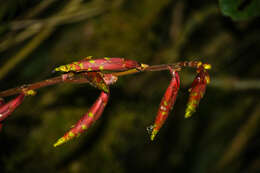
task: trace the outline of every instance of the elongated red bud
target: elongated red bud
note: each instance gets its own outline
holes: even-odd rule
[[[86,58],[82,60],[65,65],[60,66],[56,68],[55,67],[55,71],[69,72],[70,71],[78,72],[85,71],[105,71],[103,70],[110,71],[125,71],[134,68],[142,68],[143,65],[133,60],[130,60],[122,58],[109,58],[105,57],[107,58],[98,59],[94,59]]]
[[[189,90],[190,94],[185,113],[185,118],[187,118],[191,116],[196,110],[196,108],[198,105],[200,101],[203,97],[206,90],[207,83],[208,85],[210,81],[210,78],[208,72],[204,69],[200,68],[202,69],[198,69],[198,73],[193,82],[190,89]]]
[[[152,130],[150,139],[153,140],[154,140],[155,137],[159,130],[162,126],[167,118],[169,113],[173,107],[173,106],[175,102],[180,85],[180,80],[179,75],[177,71],[173,71],[170,67],[171,75],[172,73],[172,78],[170,83],[161,101],[160,105],[156,118],[154,125],[152,126]]]
[[[104,92],[101,92],[100,96],[98,98],[87,113],[72,127],[69,131],[54,144],[54,147],[56,147],[72,139],[77,136],[78,136],[89,128],[101,115],[107,103],[109,98],[109,94]]]
[[[15,109],[23,102],[25,94],[23,93],[20,94],[15,98],[7,103],[0,106],[0,122],[4,120],[9,116],[10,116]]]

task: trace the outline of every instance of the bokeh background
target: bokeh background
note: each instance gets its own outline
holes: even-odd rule
[[[218,1],[188,0],[84,0],[59,1],[55,0],[11,0],[1,1],[0,10],[0,91],[18,86],[43,80],[58,75],[51,73],[54,67],[74,61],[90,55],[97,57],[123,57],[149,64],[167,64],[181,61],[198,60],[212,64],[211,77],[212,81],[196,113],[189,119],[183,119],[189,93],[187,91],[196,72],[187,68],[181,72],[181,88],[175,106],[163,127],[154,141],[150,141],[146,128],[153,123],[162,96],[170,80],[170,76],[167,71],[143,73],[122,77],[111,89],[111,98],[100,120],[84,135],[58,148],[52,147],[53,143],[67,131],[89,108],[99,94],[98,90],[86,84],[61,84],[40,89],[35,97],[26,97],[24,102],[5,122],[0,135],[0,173],[17,172],[21,173],[30,172],[96,172],[117,173],[150,172],[174,172],[205,173],[224,172],[233,173],[244,172],[249,173],[260,172],[260,105],[259,101],[260,91],[260,21],[258,17],[260,10],[259,0],[222,0]]]

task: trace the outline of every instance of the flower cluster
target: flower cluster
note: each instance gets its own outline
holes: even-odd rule
[[[151,131],[151,134],[150,139],[153,140],[160,129],[166,120],[170,112],[174,105],[180,85],[180,78],[178,72],[170,68],[169,68],[172,78],[170,83],[161,101],[157,115],[154,124],[154,125],[148,127],[148,132]],[[210,83],[210,79],[208,72],[206,71],[212,67],[208,64],[203,64],[200,62],[197,63],[190,63],[189,67],[190,66],[198,68],[197,69],[197,73],[198,73],[193,82],[190,89],[189,90],[190,94],[185,114],[185,118],[187,118],[191,116],[196,110],[196,109],[206,90],[206,85]]]
[[[150,139],[153,140],[166,120],[175,103],[180,86],[180,81],[179,72],[184,67],[196,68],[197,74],[189,90],[190,94],[185,115],[186,118],[191,116],[195,111],[206,90],[206,86],[210,81],[208,70],[212,67],[208,64],[203,64],[202,62],[192,61],[180,62],[174,65],[160,65],[150,66],[146,64],[139,63],[133,60],[121,58],[110,58],[92,59],[92,57],[87,57],[82,60],[65,65],[59,66],[53,70],[59,72],[65,72],[61,76],[61,81],[72,80],[74,75],[83,74],[84,81],[101,90],[101,94],[86,114],[84,114],[80,120],[76,124],[72,126],[70,130],[54,144],[54,147],[58,146],[78,136],[92,126],[92,124],[100,118],[109,99],[110,93],[109,86],[113,84],[118,80],[118,76],[140,72],[145,71],[169,70],[171,75],[171,81],[161,101],[157,115],[154,124],[150,128],[151,134]],[[23,90],[17,97],[5,104],[3,99],[0,98],[0,130],[1,130],[3,122],[23,101],[25,96],[30,95],[34,95],[35,91],[26,89]],[[45,85],[49,85],[50,80],[46,80],[47,84]]]

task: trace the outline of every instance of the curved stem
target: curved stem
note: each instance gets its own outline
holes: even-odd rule
[[[64,79],[61,74],[61,76],[50,78],[43,81],[38,82],[30,84],[25,84],[15,88],[10,89],[0,92],[0,97],[4,97],[14,95],[22,92],[24,89],[29,90],[35,90],[44,87],[61,83],[89,83],[89,81],[85,78],[84,73],[80,73],[82,74],[77,74],[67,78],[68,79]]]

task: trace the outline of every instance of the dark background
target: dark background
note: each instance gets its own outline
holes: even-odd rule
[[[256,17],[246,17],[241,20],[223,15],[220,9],[219,1],[163,0],[113,0],[109,1],[97,0],[82,1],[78,0],[69,1],[47,0],[11,0],[1,1],[0,10],[0,91],[24,84],[40,81],[56,75],[51,72],[56,66],[78,60],[90,55],[97,57],[124,57],[152,65],[172,63],[180,61],[198,60],[212,64],[210,72],[212,80],[195,114],[189,119],[184,118],[185,109],[189,94],[187,90],[196,73],[191,69],[181,71],[181,88],[174,108],[155,140],[151,142],[145,128],[153,123],[162,96],[170,80],[170,76],[167,71],[143,73],[122,77],[111,89],[111,97],[101,119],[85,134],[79,138],[57,148],[51,146],[60,137],[84,114],[99,95],[99,91],[89,85],[61,84],[40,89],[36,96],[26,98],[23,104],[5,121],[3,129],[0,134],[0,172],[107,172],[123,172],[127,173],[142,172],[190,172],[194,173],[225,172],[231,173],[244,172],[249,173],[260,172],[260,137],[259,133],[260,111],[259,95],[260,87],[260,20]],[[239,8],[243,10],[252,1],[248,1]]]

